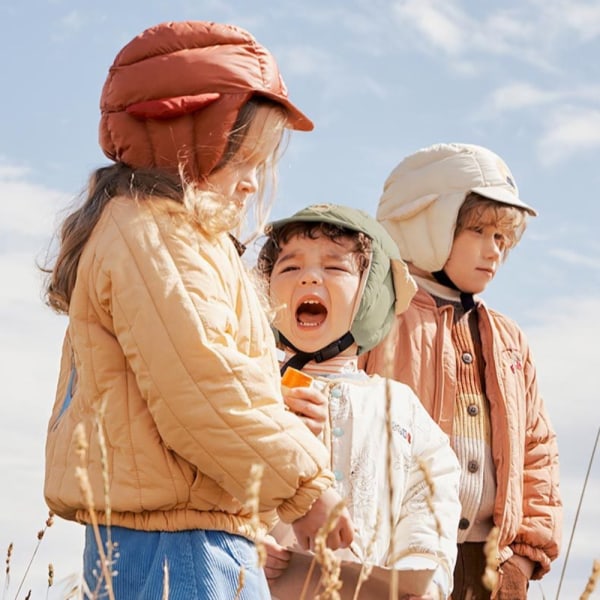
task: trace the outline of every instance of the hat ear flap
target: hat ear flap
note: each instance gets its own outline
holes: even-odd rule
[[[386,208],[384,205],[386,197],[386,194],[384,193],[377,216],[378,220],[386,220],[398,221],[407,220],[411,218],[415,215],[423,211],[435,201],[439,198],[439,194],[435,193],[422,196],[410,202],[406,203],[394,208],[388,212],[385,212]]]
[[[198,111],[213,103],[221,97],[221,93],[202,93],[204,94],[189,95],[144,101],[135,103],[126,107],[125,111],[130,115],[140,120],[151,119],[170,119],[193,113]]]

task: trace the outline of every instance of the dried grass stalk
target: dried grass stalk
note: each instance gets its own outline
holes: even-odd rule
[[[423,474],[426,483],[428,487],[428,492],[425,499],[428,507],[435,520],[436,528],[439,537],[441,537],[443,532],[441,522],[434,508],[433,500],[435,492],[435,484],[428,467],[425,462],[419,459],[418,464],[419,468]]]
[[[169,572],[168,563],[166,559],[163,564],[163,587],[162,600],[168,600],[169,598],[170,585],[169,576]]]
[[[266,562],[267,553],[264,544],[264,531],[261,525],[259,514],[260,499],[259,496],[260,488],[265,467],[261,464],[252,464],[250,471],[250,475],[246,491],[246,500],[245,504],[250,513],[250,525],[253,533],[258,557],[258,567],[263,568]]]
[[[16,592],[15,598],[17,598],[22,589],[32,565],[35,557],[38,551],[47,529],[53,525],[54,521],[54,513],[49,510],[48,517],[45,522],[44,528],[37,532],[37,543],[31,556]],[[8,588],[9,556],[7,558],[7,590]],[[12,543],[9,547],[9,550],[12,554]],[[31,594],[31,590],[29,590],[29,595]]]
[[[235,600],[239,600],[242,591],[245,584],[245,570],[243,566],[240,568],[240,572],[238,578],[238,585],[234,599]]]
[[[101,563],[101,569],[107,593],[109,600],[115,600],[112,584],[112,574],[104,548],[99,528],[99,524],[95,508],[93,493],[89,479],[89,475],[85,465],[87,453],[88,445],[84,424],[79,422],[74,431],[75,452],[79,455],[81,466],[75,468],[75,476],[78,481],[79,485],[90,519]]]
[[[54,567],[52,563],[48,563],[48,587],[52,587],[52,586],[54,582]]]
[[[489,591],[493,591],[496,587],[498,583],[498,570],[500,562],[498,547],[499,527],[493,527],[487,537],[484,547],[484,552],[486,559],[486,565],[482,579],[483,584]]]
[[[588,600],[595,589],[597,584],[600,577],[600,560],[594,560],[592,570],[585,589],[581,596],[580,595],[580,600]]]
[[[321,576],[319,584],[319,588],[323,588],[322,592],[315,596],[315,600],[340,600],[339,590],[343,586],[340,578],[341,566],[341,559],[336,556],[333,550],[327,547],[327,538],[335,526],[345,505],[345,501],[340,501],[332,510],[323,526],[319,530],[315,538],[315,561],[320,564],[321,572]]]

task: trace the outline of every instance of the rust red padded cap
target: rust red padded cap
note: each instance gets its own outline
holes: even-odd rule
[[[126,45],[116,56],[103,88],[100,102],[101,116],[99,131],[100,146],[110,159],[123,162],[132,167],[158,167],[177,173],[180,163],[187,177],[196,180],[208,174],[218,163],[226,147],[227,139],[242,106],[254,95],[266,97],[282,105],[288,113],[288,127],[308,131],[313,129],[313,123],[291,103],[274,57],[248,32],[236,26],[200,21],[162,23],[146,30]]]

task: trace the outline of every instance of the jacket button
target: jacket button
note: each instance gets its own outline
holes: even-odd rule
[[[461,518],[458,525],[459,529],[463,530],[468,529],[468,528],[470,525],[470,521],[467,519],[463,517],[464,518]]]
[[[334,398],[339,398],[342,396],[342,392],[340,388],[338,387],[334,387],[331,391],[331,396]]]
[[[479,467],[478,461],[472,460],[468,462],[468,470],[470,473],[474,473],[478,471]]]
[[[474,416],[478,415],[479,411],[479,407],[475,404],[472,404],[467,407],[467,411],[470,416]]]
[[[337,481],[341,481],[344,479],[344,475],[341,471],[336,469],[335,471],[334,469],[334,476],[336,480]]]
[[[344,434],[344,430],[342,427],[336,426],[337,427],[333,428],[332,433],[334,437],[342,437]]]
[[[473,362],[473,358],[472,354],[468,352],[464,352],[461,357],[463,362],[466,364],[470,364]]]

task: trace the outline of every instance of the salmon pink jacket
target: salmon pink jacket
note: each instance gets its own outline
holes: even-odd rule
[[[181,217],[182,205],[165,199],[134,200],[119,196],[108,203],[82,253],[69,310],[69,324],[64,344],[56,399],[49,422],[46,450],[45,497],[50,508],[63,518],[90,523],[89,499],[84,499],[75,470],[86,469],[99,522],[145,530],[219,529],[253,538],[255,532],[245,500],[252,464],[264,466],[259,495],[261,529],[268,529],[277,516],[289,523],[304,515],[315,500],[333,483],[326,449],[296,416],[284,409],[273,335],[248,275],[229,236],[208,237]],[[76,431],[83,431],[83,444],[77,441]]]
[[[502,563],[514,554],[529,558],[535,565],[532,578],[539,579],[549,570],[551,561],[558,555],[562,522],[562,505],[559,493],[559,470],[556,438],[538,390],[536,373],[525,336],[512,320],[488,308],[478,299],[477,307],[485,371],[485,386],[493,428],[492,451],[496,469],[497,487],[494,515],[494,521],[499,530],[499,552]],[[411,386],[432,417],[447,434],[451,436],[456,387],[456,357],[451,338],[453,310],[450,306],[437,307],[432,296],[420,287],[407,311],[398,316],[387,341],[392,344],[394,358],[390,373],[386,364],[385,340],[363,359],[367,372],[388,375]]]

